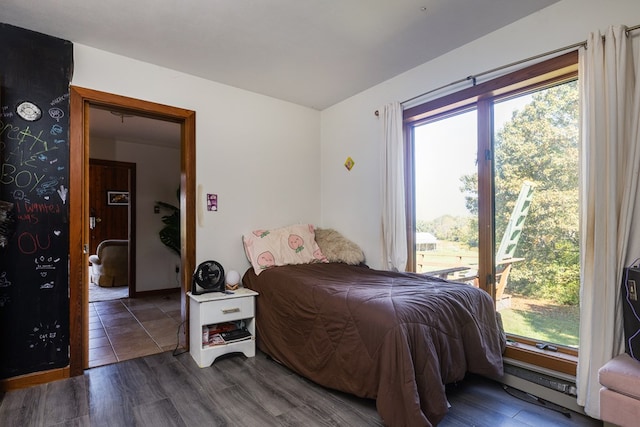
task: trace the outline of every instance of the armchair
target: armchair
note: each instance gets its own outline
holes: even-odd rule
[[[128,240],[103,240],[98,246],[95,254],[88,257],[91,264],[91,271],[90,278],[91,282],[103,287],[123,286],[128,285]]]

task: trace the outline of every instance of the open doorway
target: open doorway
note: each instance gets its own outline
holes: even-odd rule
[[[88,287],[89,303],[112,300],[136,296],[136,251],[137,243],[136,220],[137,193],[136,180],[136,163],[96,158],[90,154],[89,165],[89,255],[89,283]],[[92,136],[90,145],[96,144],[96,138]],[[90,128],[94,128],[93,115]]]
[[[88,195],[88,188],[90,107],[95,106],[122,111],[141,116],[178,123],[181,129],[180,158],[180,187],[179,196],[181,231],[180,284],[181,316],[184,326],[183,332],[188,330],[186,293],[190,279],[190,273],[194,269],[195,247],[195,112],[174,107],[72,86],[71,90],[70,159],[70,259],[71,263],[70,274],[70,376],[80,375],[87,366],[88,358],[88,298],[87,294],[90,214]],[[188,334],[185,334],[185,344],[188,349]]]
[[[179,287],[180,257],[179,228],[172,220],[179,220],[178,216],[171,216],[172,225],[178,232],[171,246],[165,246],[159,237],[159,229],[168,227],[165,221],[168,210],[162,207],[169,203],[174,210],[179,212],[181,125],[177,122],[136,115],[132,112],[90,105],[89,112],[89,230],[90,269],[89,302],[102,301],[129,297],[133,298],[149,296],[150,291],[156,293]],[[107,259],[108,266],[101,263],[101,255],[97,254],[98,247]],[[128,254],[129,260],[128,265],[125,258]],[[92,259],[98,261],[94,266]]]
[[[89,110],[89,241],[90,255],[88,327],[88,369],[175,349],[178,344],[176,332],[181,330],[180,290],[180,247],[179,230],[173,221],[180,219],[175,214],[179,203],[181,126],[176,122],[138,116],[132,113],[92,106]],[[166,246],[160,237],[161,231],[175,226],[178,231]],[[173,210],[167,215],[169,203]]]

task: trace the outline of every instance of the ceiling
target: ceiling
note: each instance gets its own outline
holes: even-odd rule
[[[60,0],[2,0],[0,21],[197,76],[221,83],[321,110],[558,1],[554,0],[219,0],[110,0],[106,1]]]
[[[132,115],[105,109],[91,105],[89,116],[89,121],[90,137],[93,138],[97,137],[109,140],[118,140],[150,145],[161,146],[178,149],[181,143],[181,129],[179,124],[172,122]]]

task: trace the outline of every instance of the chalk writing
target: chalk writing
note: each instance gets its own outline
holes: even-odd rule
[[[39,256],[41,257],[36,257],[34,261],[36,265],[36,270],[55,270],[56,268],[55,264],[59,262],[61,258],[57,257],[55,258],[51,256],[47,257],[43,256]]]
[[[66,204],[66,199],[68,191],[64,186],[65,185],[60,185],[60,187],[57,191],[61,199],[63,204]]]
[[[65,117],[64,116],[64,112],[62,109],[55,107],[50,109],[49,110],[49,115],[54,119],[59,122],[61,118]]]
[[[5,305],[6,304],[10,302],[11,300],[10,296],[6,295],[2,295],[4,296],[0,296],[0,308],[4,307]]]
[[[53,203],[16,203],[15,207],[17,213],[23,213],[21,212],[32,213],[57,214],[61,213],[61,206],[57,204]]]
[[[23,201],[27,203],[31,203],[29,199],[24,192],[25,191],[19,190],[14,190],[12,193],[13,196],[15,200],[19,200]]]
[[[10,123],[5,123],[0,120],[0,136],[4,136],[5,140],[12,141],[17,141],[20,145],[27,144],[25,145],[32,144],[27,147],[31,152],[37,144],[41,146],[42,151],[47,151],[49,150],[47,141],[43,139],[43,131],[39,131],[37,134],[33,134],[29,126],[22,128],[20,126],[16,126]]]
[[[59,135],[63,133],[63,128],[59,124],[55,124],[51,127],[50,134],[53,135]]]
[[[4,288],[8,287],[12,285],[11,281],[8,280],[6,276],[6,271],[2,271],[4,272],[0,273],[0,288]]]
[[[39,233],[35,234],[30,232],[22,232],[18,237],[18,247],[19,251],[23,254],[34,254],[40,250],[48,250],[51,245],[51,239],[50,235],[41,236]]]
[[[59,204],[51,202],[39,203],[32,203],[27,199],[20,199],[16,197],[17,201],[15,205],[15,215],[18,221],[34,225],[40,223],[39,214],[59,215],[62,211]],[[16,195],[17,190],[14,194],[14,198]]]
[[[52,106],[64,101],[69,98],[69,93],[66,93],[60,96],[59,96],[51,101],[50,105]]]
[[[12,112],[7,105],[3,105],[1,108],[0,116],[6,118],[10,118],[14,116],[13,110]]]
[[[29,224],[34,225],[38,224],[40,222],[38,217],[37,215],[29,214],[17,214],[16,217],[18,221]]]
[[[58,158],[51,155],[54,150],[59,150],[59,144],[50,144],[44,135],[44,131],[32,131],[29,126],[22,127],[0,121],[0,144],[0,150],[4,155],[0,169],[0,184],[12,186],[30,193],[38,188],[38,195],[49,194],[55,194],[55,189],[58,184],[58,178],[52,178],[42,182],[45,177],[44,170],[39,167],[39,163],[51,165],[58,162]]]
[[[51,348],[58,352],[62,351],[62,346],[60,345],[63,334],[61,327],[57,320],[50,324],[44,324],[40,322],[32,328],[32,333],[30,334],[29,345],[29,349],[36,349],[39,347]]]
[[[7,163],[3,163],[0,169],[0,183],[6,185],[11,185],[11,184],[20,189],[27,189],[28,192],[32,192],[44,177],[44,174],[40,174],[36,172],[32,172],[27,170],[20,170],[13,165]]]
[[[55,281],[48,279],[49,273],[55,271],[57,267],[56,265],[61,261],[61,257],[46,256],[42,255],[34,258],[35,267],[35,271],[39,273],[40,277],[48,280],[39,285],[39,289],[43,290],[46,289],[53,289],[55,286]]]
[[[51,179],[48,181],[43,182],[40,186],[36,191],[39,196],[42,196],[55,194],[57,185],[58,185],[58,180],[56,179]]]

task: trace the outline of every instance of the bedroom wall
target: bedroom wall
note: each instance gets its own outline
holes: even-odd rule
[[[180,153],[179,149],[119,140],[111,140],[91,137],[90,158],[136,163],[136,291],[141,292],[179,287],[178,278],[175,272],[175,266],[180,264],[179,257],[162,244],[158,236],[159,231],[164,225],[160,218],[169,212],[162,211],[158,214],[154,213],[155,201],[163,201],[177,206],[176,191],[180,184]]]
[[[617,0],[606,2],[595,0],[564,0],[545,9],[350,98],[321,112],[78,44],[74,45],[75,68],[72,84],[93,89],[194,110],[196,114],[197,185],[203,194],[214,193],[219,196],[219,210],[215,213],[203,211],[202,200],[198,200],[198,217],[196,233],[196,262],[215,258],[227,268],[242,271],[248,266],[240,241],[240,236],[254,228],[276,227],[292,223],[309,222],[337,229],[363,247],[370,266],[381,267],[380,184],[380,121],[373,113],[386,103],[396,100],[402,101],[455,80],[534,55],[585,40],[590,31],[619,23],[635,25],[640,23],[640,3],[635,0]],[[350,173],[343,165],[348,155],[356,164]]]
[[[248,266],[241,242],[241,235],[254,229],[276,227],[302,222],[319,223],[320,219],[320,115],[318,111],[206,80],[82,45],[76,44],[74,48],[74,68],[73,85],[164,104],[196,111],[196,185],[203,195],[213,193],[218,194],[218,212],[206,212],[206,200],[197,200],[196,249],[196,262],[213,259],[222,263],[226,270],[234,269],[242,273]]]
[[[631,26],[640,24],[640,2],[636,0],[617,0],[605,2],[598,0],[563,0],[551,6],[385,82],[325,110],[321,114],[321,172],[322,223],[326,227],[336,228],[363,247],[369,266],[382,267],[380,192],[380,171],[381,122],[373,113],[389,102],[405,100],[465,77],[586,40],[589,32],[619,24]],[[342,164],[349,155],[356,164],[350,173]]]

